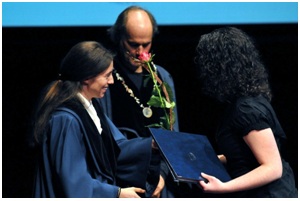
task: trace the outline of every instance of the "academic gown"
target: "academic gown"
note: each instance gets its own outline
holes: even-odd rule
[[[142,110],[132,97],[129,96],[128,92],[124,90],[124,86],[118,81],[115,75],[114,76],[115,83],[106,91],[105,97],[98,99],[99,103],[103,106],[104,112],[116,125],[124,131],[129,138],[133,136],[150,137],[150,135],[147,131],[147,127],[144,126],[149,124],[157,123],[157,119],[159,119],[162,111],[160,108],[152,108],[153,114],[150,119],[145,118],[142,113]],[[148,86],[144,86],[144,92],[140,93],[133,82],[128,78],[120,66],[122,65],[119,59],[115,58],[114,63],[115,68],[122,76],[126,80],[126,84],[132,89],[134,93],[141,101],[141,102],[149,100],[152,93],[153,85],[149,82]],[[156,64],[158,75],[162,81],[167,83],[171,89],[173,94],[174,101],[176,102],[176,98],[174,82],[172,77],[169,72],[162,67]],[[155,160],[152,166],[152,169],[156,169],[155,164],[157,164],[161,169],[160,173],[166,182],[166,186],[169,186],[169,183],[177,188],[177,183],[175,184],[167,166],[163,160],[161,160],[160,165]],[[179,120],[178,116],[177,107],[173,108],[175,120],[173,127],[173,131],[179,131]],[[172,193],[164,187],[164,191],[162,193],[162,197],[166,197],[170,198],[174,197],[173,193]],[[157,184],[153,184],[150,188],[155,188]],[[122,104],[119,104],[120,97],[122,97]],[[113,112],[117,110],[117,115]],[[138,111],[139,115],[136,115],[136,111]],[[151,182],[148,177],[148,183]]]
[[[101,120],[101,125],[103,129],[101,137],[94,123],[82,105],[77,103],[76,107],[62,107],[56,110],[51,117],[47,131],[39,148],[39,153],[38,162],[34,184],[34,188],[33,197],[64,197],[87,198],[91,197],[114,198],[118,197],[118,188],[117,183],[122,182],[130,186],[140,187],[145,189],[146,178],[151,156],[151,138],[138,138],[134,140],[127,140],[107,117],[102,112],[100,108],[94,104],[98,115]]]
[[[103,106],[104,112],[110,119],[112,119],[116,126],[122,128],[124,127],[132,129],[140,136],[146,136],[147,130],[146,125],[150,125],[158,122],[161,115],[164,115],[163,111],[159,108],[152,107],[153,113],[152,118],[145,118],[142,113],[142,109],[136,102],[128,93],[124,88],[120,81],[119,82],[113,73],[115,83],[109,87],[104,97],[99,100]],[[119,67],[120,63],[117,59],[114,64],[115,69],[121,74],[129,88],[133,90],[134,95],[136,95],[144,105],[148,105],[146,103],[150,98],[152,94],[153,86],[152,82],[149,82],[148,86],[143,86],[143,91],[141,94],[140,92],[132,81],[126,75],[120,66]],[[176,104],[176,96],[174,82],[172,77],[169,72],[162,67],[156,64],[158,75],[162,81],[168,84],[172,91],[174,101]],[[175,121],[173,128],[174,131],[179,131],[179,119],[177,109],[175,106],[173,109]],[[123,97],[120,105],[120,97]],[[114,115],[114,111],[116,112]]]

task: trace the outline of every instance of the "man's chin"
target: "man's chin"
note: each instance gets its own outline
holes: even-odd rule
[[[129,70],[134,72],[141,66],[139,62],[138,64],[136,61],[135,62],[133,58],[126,56],[124,59],[124,63],[127,69],[129,69]]]
[[[139,68],[140,65],[135,62],[134,62],[130,60],[127,62],[127,66],[126,64],[127,68],[128,68],[133,71],[134,71]]]
[[[134,72],[140,67],[135,65],[131,65],[127,67],[129,68],[129,69]]]

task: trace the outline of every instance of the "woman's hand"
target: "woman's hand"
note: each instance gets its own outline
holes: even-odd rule
[[[139,193],[145,193],[145,190],[140,188],[133,187],[130,187],[126,188],[122,188],[120,192],[119,198],[139,198],[141,197],[137,194]]]
[[[215,177],[204,173],[201,173],[201,176],[207,180],[207,182],[202,180],[200,181],[199,182],[200,185],[203,191],[209,193],[221,193],[225,192],[225,184]]]
[[[199,183],[202,188],[204,192],[215,193],[227,193],[247,190],[260,187],[274,181],[282,176],[282,163],[279,152],[273,132],[270,128],[268,128],[261,130],[253,130],[243,137],[245,142],[251,150],[257,161],[260,165],[252,170],[245,174],[235,178],[225,183],[222,182],[213,176],[202,173],[201,174],[204,178],[208,180],[208,184],[201,180]]]

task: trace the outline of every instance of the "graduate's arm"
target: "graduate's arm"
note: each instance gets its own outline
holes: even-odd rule
[[[105,178],[100,173],[97,178],[93,178],[88,169],[86,158],[86,149],[83,137],[82,128],[81,130],[80,125],[76,119],[65,115],[59,115],[54,117],[51,126],[50,150],[50,156],[54,169],[53,173],[55,179],[60,186],[56,186],[64,192],[66,197],[100,197],[115,198],[118,194],[118,187],[108,184]]]

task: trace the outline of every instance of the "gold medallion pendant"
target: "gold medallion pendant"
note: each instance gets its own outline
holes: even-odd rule
[[[152,111],[150,107],[144,107],[142,111],[144,116],[147,118],[150,118],[152,115]]]

